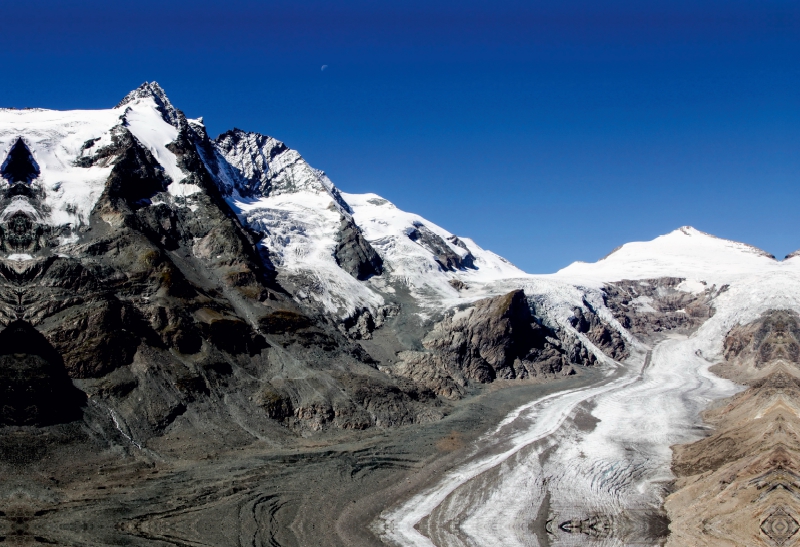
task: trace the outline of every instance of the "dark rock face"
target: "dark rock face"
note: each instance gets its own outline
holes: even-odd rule
[[[458,238],[458,237],[454,235],[448,238],[448,241],[457,247],[463,249],[468,252],[461,258],[462,268],[475,268],[474,261],[474,257],[469,250],[465,243]]]
[[[374,275],[380,275],[383,270],[383,262],[379,255],[364,237],[357,225],[349,218],[342,217],[338,235],[339,239],[334,254],[337,264],[355,278],[360,280],[364,280]]]
[[[113,171],[109,179],[107,191],[109,199],[118,207],[123,203],[134,210],[148,204],[149,200],[156,194],[165,190],[168,182],[163,170],[149,152],[126,130],[121,130],[114,137],[113,151],[109,150],[104,152],[116,152],[116,159]]]
[[[42,334],[26,321],[18,320],[8,325],[0,334],[0,424],[15,426],[31,425],[42,426],[72,421],[81,418],[86,396],[74,387],[65,369],[61,357]]]
[[[724,342],[724,359],[736,363],[744,361],[752,363],[756,369],[761,369],[767,364],[779,360],[800,365],[800,319],[796,313],[790,311],[780,310],[767,313],[758,321],[745,325],[735,326],[729,333]]]
[[[27,146],[20,137],[11,148],[7,157],[0,168],[0,175],[11,184],[18,183],[29,183],[40,174],[40,170],[31,153]]]
[[[216,140],[217,145],[224,151],[230,152],[235,151],[247,151],[246,155],[249,169],[246,173],[244,166],[234,166],[244,183],[242,187],[246,194],[269,196],[277,178],[278,174],[270,170],[269,163],[282,153],[288,150],[284,144],[262,135],[256,135],[237,129],[233,129],[218,136]]]
[[[595,360],[580,344],[566,336],[560,341],[558,333],[544,325],[533,316],[523,291],[517,290],[505,295],[478,301],[474,306],[447,318],[437,324],[423,342],[426,352],[407,351],[401,354],[402,363],[392,368],[392,372],[414,380],[446,398],[459,398],[470,383],[488,383],[498,379],[528,378],[538,376],[571,374],[573,364],[590,365]]]
[[[699,325],[714,314],[710,303],[711,299],[722,290],[710,287],[698,293],[682,291],[676,288],[685,280],[681,278],[663,277],[665,278],[632,281],[628,280],[607,284],[604,290],[605,296],[605,303],[623,327],[635,334],[644,335],[675,329],[690,329]]]
[[[589,340],[611,357],[617,360],[623,359],[628,356],[624,341],[619,332],[615,330],[601,320],[597,315],[593,307],[589,303],[584,300],[584,305],[587,310],[587,314],[580,308],[575,308],[573,316],[570,321],[575,330],[580,333],[586,335]]]
[[[436,260],[443,269],[451,271],[459,269],[474,268],[474,258],[468,250],[463,257],[455,252],[447,243],[447,242],[421,223],[416,223],[415,227],[408,234],[409,239],[422,246],[434,254]],[[456,238],[453,244],[466,250],[466,247]]]

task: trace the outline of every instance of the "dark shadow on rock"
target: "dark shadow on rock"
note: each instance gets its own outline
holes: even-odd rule
[[[42,334],[26,321],[16,320],[8,325],[0,334],[0,426],[43,426],[70,422],[81,418],[86,399],[85,394],[76,388],[67,374],[61,356]]]
[[[22,138],[19,138],[10,150],[7,157],[0,168],[0,174],[12,184],[20,182],[25,183],[29,183],[40,175],[40,170],[30,151]]]

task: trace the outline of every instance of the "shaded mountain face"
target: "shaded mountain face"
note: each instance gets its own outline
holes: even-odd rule
[[[61,357],[45,337],[24,320],[16,320],[7,326],[0,334],[0,422],[4,425],[33,425],[40,426],[75,420],[81,417],[86,396],[75,388],[66,372]]]
[[[7,180],[9,184],[22,183],[29,183],[39,175],[40,171],[34,160],[30,151],[20,137],[12,147],[7,156],[0,169],[0,174]]]

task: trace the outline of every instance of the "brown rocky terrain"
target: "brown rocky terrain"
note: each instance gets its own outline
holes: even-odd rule
[[[671,519],[669,545],[725,546],[752,545],[793,545],[797,543],[800,519],[800,364],[798,358],[798,336],[800,321],[796,313],[785,311],[772,311],[753,323],[733,328],[725,340],[724,355],[727,360],[713,369],[716,373],[748,385],[746,390],[706,412],[705,418],[714,428],[713,435],[691,444],[674,447],[673,469],[678,478],[675,492],[667,498],[666,509]]]
[[[689,331],[701,324],[714,313],[710,300],[726,288],[717,289],[709,287],[698,293],[683,291],[676,288],[685,280],[681,278],[665,277],[660,279],[626,280],[606,284],[605,295],[605,303],[622,326],[633,334],[646,336],[657,332],[682,330]]]
[[[523,291],[519,290],[505,295],[481,300],[464,310],[458,311],[437,323],[421,342],[427,351],[406,351],[399,353],[400,363],[390,369],[393,375],[409,378],[447,399],[457,398],[463,395],[470,382],[488,383],[498,379],[519,379],[575,374],[572,365],[594,364],[594,357],[576,339],[560,340],[554,331],[537,321],[532,315]]]

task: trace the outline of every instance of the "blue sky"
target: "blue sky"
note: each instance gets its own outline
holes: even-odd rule
[[[346,192],[374,192],[460,235],[469,236],[530,272],[551,272],[575,260],[595,261],[623,242],[648,239],[687,224],[719,236],[752,243],[780,257],[800,247],[800,153],[800,5],[783,1],[636,2],[612,1],[409,1],[393,3],[370,0],[328,2],[178,1],[97,2],[32,0],[24,3],[0,0],[5,32],[0,37],[0,58],[5,76],[0,106],[103,109],[146,80],[160,82],[174,103],[190,117],[203,116],[212,136],[234,126],[273,135],[295,148]]]

